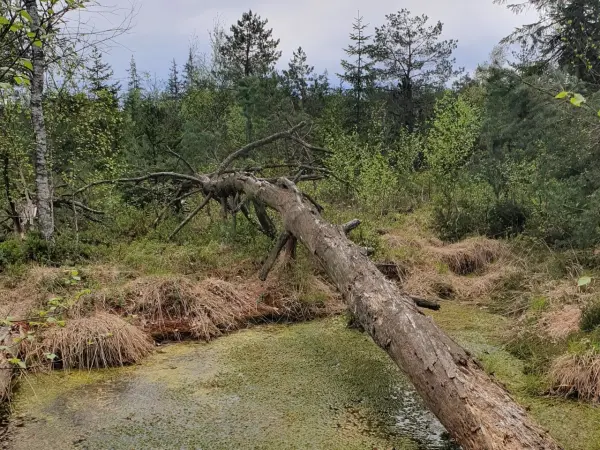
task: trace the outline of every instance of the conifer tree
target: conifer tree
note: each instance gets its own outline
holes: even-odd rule
[[[185,90],[188,91],[193,88],[197,86],[198,82],[197,76],[198,72],[196,65],[192,48],[190,46],[189,50],[187,62],[184,66],[183,77],[184,75],[183,85]]]
[[[344,50],[348,57],[353,58],[352,60],[342,60],[341,65],[344,70],[344,74],[338,74],[341,80],[351,86],[353,103],[352,107],[354,114],[354,123],[357,128],[360,128],[364,111],[363,105],[366,101],[365,97],[368,89],[372,87],[374,81],[373,62],[369,60],[367,51],[371,36],[365,35],[365,31],[369,24],[363,24],[363,17],[358,15],[355,19],[352,27],[354,31],[350,34],[350,38],[353,43]]]
[[[272,29],[267,29],[268,20],[262,18],[251,11],[242,14],[242,18],[230,28],[231,34],[225,36],[225,40],[220,48],[220,52],[224,59],[224,63],[229,76],[233,80],[251,76],[264,76],[273,70],[275,64],[281,56],[281,52],[277,50],[280,40],[272,37]]]
[[[128,89],[131,93],[131,91],[138,91],[141,89],[141,85],[139,75],[137,71],[137,67],[136,62],[132,55],[130,62],[130,67],[128,71],[129,76],[128,83]]]
[[[288,69],[282,71],[283,84],[286,88],[292,97],[300,106],[307,101],[308,95],[308,90],[311,83],[313,81],[314,67],[307,64],[307,56],[301,46],[294,53],[288,65]]]
[[[179,77],[179,72],[177,64],[175,59],[173,59],[167,86],[168,92],[169,97],[173,99],[179,99],[181,95],[181,83]]]
[[[443,89],[446,83],[461,72],[454,69],[455,60],[452,55],[457,46],[457,40],[441,40],[443,25],[440,21],[430,26],[427,15],[414,16],[406,9],[402,9],[398,13],[386,15],[387,23],[380,27],[376,27],[373,42],[369,47],[369,54],[375,63],[375,70],[379,81],[387,86],[392,93],[391,99],[393,106],[392,112],[399,120],[399,124],[405,126],[412,131],[418,123],[417,119],[426,120],[423,103],[432,103],[423,99],[428,91]]]
[[[114,73],[109,64],[104,62],[102,56],[103,56],[97,46],[93,46],[92,51],[86,66],[87,74],[89,80],[91,92],[96,95],[102,91],[108,92],[116,97],[120,88],[120,86],[118,82],[111,83]]]

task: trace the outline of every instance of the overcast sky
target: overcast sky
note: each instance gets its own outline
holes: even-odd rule
[[[116,77],[125,79],[131,55],[136,59],[138,70],[146,71],[160,79],[166,78],[171,61],[174,57],[180,65],[185,63],[189,44],[195,35],[201,51],[208,51],[208,32],[218,17],[227,30],[244,12],[250,9],[268,19],[276,37],[281,39],[280,49],[284,52],[279,66],[286,64],[295,48],[302,45],[308,56],[309,61],[320,73],[327,68],[332,76],[339,70],[339,62],[343,55],[343,49],[349,42],[348,36],[354,18],[359,11],[371,28],[385,23],[385,15],[406,7],[414,14],[427,14],[432,22],[440,20],[444,23],[444,38],[458,39],[459,43],[456,53],[457,64],[470,70],[487,59],[494,45],[516,27],[533,19],[532,13],[517,16],[489,0],[406,0],[402,1],[382,0],[134,0],[137,11],[131,30],[107,51],[106,58],[113,66]]]

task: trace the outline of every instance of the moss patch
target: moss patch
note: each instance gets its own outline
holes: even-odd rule
[[[478,357],[487,371],[492,374],[509,389],[517,401],[528,409],[534,418],[560,442],[566,450],[597,450],[600,446],[600,407],[570,400],[552,398],[538,395],[540,387],[545,381],[538,376],[525,374],[525,363],[503,349],[502,343],[509,332],[510,322],[506,318],[489,313],[479,308],[463,304],[447,302],[443,304],[442,311],[430,313],[438,325],[450,334],[455,339]]]

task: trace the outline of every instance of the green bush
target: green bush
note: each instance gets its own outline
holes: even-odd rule
[[[471,235],[487,234],[487,213],[490,203],[490,194],[484,185],[467,184],[462,186],[456,186],[452,192],[448,192],[435,196],[433,200],[433,227],[442,240],[457,241]]]
[[[0,243],[0,266],[4,267],[12,265],[23,264],[26,260],[26,256],[23,244],[19,240],[11,239]]]
[[[6,266],[17,265],[32,261],[42,264],[53,265],[71,265],[77,262],[90,259],[95,256],[100,252],[101,247],[88,244],[78,239],[70,233],[57,235],[54,242],[47,242],[39,233],[33,232],[26,235],[23,240],[12,239],[0,243],[0,266]]]
[[[491,205],[487,213],[486,233],[488,236],[496,238],[513,236],[521,233],[525,230],[525,226],[527,221],[527,212],[524,207],[511,200],[500,200]]]
[[[470,235],[484,235],[494,238],[512,237],[524,232],[528,217],[528,213],[524,207],[511,200],[497,200],[493,199],[487,187],[476,184],[467,184],[460,189],[456,189],[451,195],[445,195],[435,198],[433,204],[433,221],[434,227],[442,239],[452,241],[460,240]]]
[[[585,332],[591,332],[597,329],[600,325],[600,301],[597,301],[587,306],[583,311],[580,321],[580,329]]]

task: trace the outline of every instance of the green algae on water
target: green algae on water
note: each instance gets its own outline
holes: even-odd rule
[[[10,447],[16,449],[78,448],[97,449],[163,448],[208,449],[250,448],[263,449],[440,449],[449,444],[441,437],[445,430],[432,415],[425,410],[419,398],[393,363],[366,335],[347,329],[341,317],[291,326],[265,326],[233,334],[209,344],[186,343],[167,346],[139,366],[101,371],[60,373],[32,376],[22,384],[14,405],[15,415],[23,426],[12,428]]]

